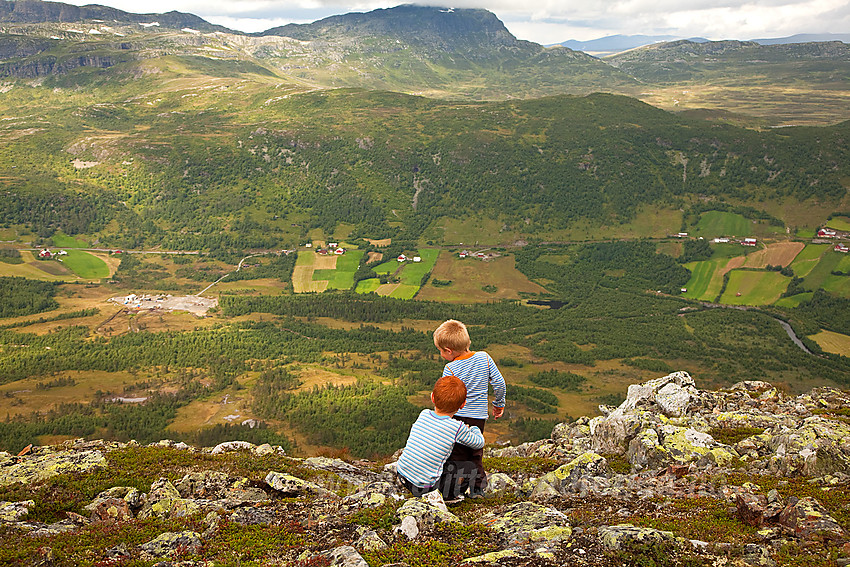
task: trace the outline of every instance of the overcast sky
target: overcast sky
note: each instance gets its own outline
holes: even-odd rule
[[[704,37],[710,39],[754,39],[784,37],[799,33],[846,33],[850,28],[850,1],[842,0],[606,0],[569,2],[564,0],[455,0],[444,2],[425,1],[415,3],[464,8],[485,8],[495,13],[516,37],[544,44],[557,43],[571,39],[588,40],[616,34],[674,35],[684,37]],[[391,7],[405,2],[325,0],[149,0],[141,4],[133,0],[64,0],[77,5],[97,3],[136,13],[157,13],[176,10],[195,14],[211,22],[246,32],[260,31],[288,23],[307,23],[332,15]]]

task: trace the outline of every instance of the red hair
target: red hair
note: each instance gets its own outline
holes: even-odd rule
[[[436,409],[443,413],[453,414],[459,410],[465,404],[467,393],[466,385],[458,378],[450,375],[442,377],[436,382],[432,392],[432,398],[435,405]]]

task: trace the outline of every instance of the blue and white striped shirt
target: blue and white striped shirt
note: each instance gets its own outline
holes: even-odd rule
[[[491,383],[494,391],[494,397],[493,406],[498,407],[505,407],[506,384],[504,379],[492,358],[485,351],[477,351],[463,358],[458,358],[446,364],[442,376],[454,375],[463,381],[467,389],[466,405],[457,412],[455,416],[482,419],[487,419],[489,414],[488,401],[488,388]]]
[[[424,409],[412,426],[405,448],[397,463],[397,472],[419,488],[434,486],[442,474],[444,465],[450,455],[455,442],[477,449],[483,448],[485,444],[484,438],[478,427],[467,425],[448,416],[437,415],[433,410]]]

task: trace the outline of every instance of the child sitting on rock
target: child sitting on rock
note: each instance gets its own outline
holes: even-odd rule
[[[456,376],[444,376],[437,381],[431,394],[434,410],[424,409],[413,425],[404,450],[397,464],[397,473],[402,484],[416,497],[435,490],[440,491],[447,502],[456,501],[469,486],[471,476],[475,474],[475,464],[468,462],[447,460],[456,442],[478,450],[485,446],[484,437],[478,427],[467,425],[451,418],[466,402],[466,385]]]

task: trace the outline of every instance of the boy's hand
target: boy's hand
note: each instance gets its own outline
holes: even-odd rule
[[[493,406],[493,414],[495,419],[501,418],[504,412],[504,407],[499,407]]]

